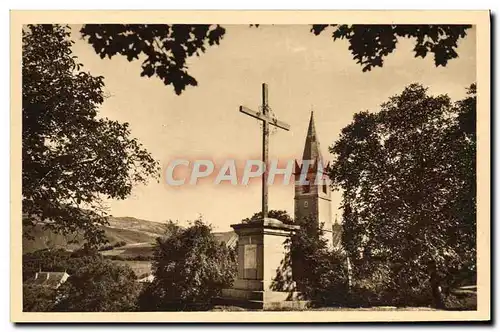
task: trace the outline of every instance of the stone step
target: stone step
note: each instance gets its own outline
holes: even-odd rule
[[[237,289],[233,289],[235,288],[231,289],[223,289],[222,293],[222,297],[227,298],[242,299],[240,300],[263,301],[264,299],[264,291],[255,290]]]
[[[257,310],[262,309],[264,308],[264,304],[263,301],[251,300],[232,298],[219,297],[212,300],[213,304],[220,305],[234,306],[241,307],[247,309],[253,309]]]

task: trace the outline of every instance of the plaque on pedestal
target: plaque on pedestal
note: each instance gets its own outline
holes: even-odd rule
[[[232,225],[238,236],[238,275],[231,289],[224,289],[220,301],[227,304],[233,304],[258,309],[304,308],[309,302],[300,300],[300,296],[296,289],[292,274],[291,260],[288,253],[288,249],[285,242],[300,226],[285,224],[276,219],[264,218],[265,219],[252,222]]]

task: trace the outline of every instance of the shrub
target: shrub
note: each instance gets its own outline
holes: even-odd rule
[[[127,243],[124,241],[118,241],[120,242],[116,242],[114,245],[115,248],[122,247],[126,245]]]
[[[43,312],[52,311],[56,300],[56,292],[54,289],[37,285],[23,285],[23,311],[28,312]]]
[[[63,249],[43,249],[32,252],[24,254],[22,258],[23,270],[23,281],[25,281],[33,276],[41,269],[45,271],[63,271],[67,270],[70,266],[69,261],[72,253]]]
[[[59,300],[54,311],[81,311],[104,312],[131,311],[135,309],[138,292],[140,287],[136,282],[136,276],[129,266],[115,264],[108,260],[103,260],[99,261],[94,261],[83,267],[69,277],[67,281],[58,289],[57,294]]]
[[[139,306],[141,310],[149,311],[162,310],[205,310],[210,307],[210,303],[213,298],[219,295],[222,289],[231,286],[236,273],[236,262],[233,252],[223,244],[218,242],[212,233],[211,227],[205,224],[200,220],[196,220],[193,225],[185,229],[178,229],[166,238],[158,238],[153,257],[153,272],[155,280],[144,289],[139,299]]]
[[[345,256],[339,251],[335,250],[329,248],[322,229],[322,224],[318,228],[318,223],[310,218],[306,218],[296,221],[301,227],[292,237],[288,244],[290,249],[290,255],[293,268],[294,277],[302,294],[316,305],[343,305],[347,302],[348,286],[348,282],[346,260]]]
[[[106,251],[113,250],[115,246],[110,244],[108,245],[106,245],[99,247],[99,251]]]

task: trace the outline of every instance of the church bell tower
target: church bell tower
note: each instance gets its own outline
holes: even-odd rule
[[[311,114],[302,158],[302,162],[296,160],[295,167],[295,184],[294,211],[295,221],[308,216],[312,222],[323,223],[324,234],[330,244],[332,244],[332,235],[333,228],[332,219],[331,192],[329,184],[325,181],[329,178],[323,175],[323,170],[327,167],[324,163],[320,148],[320,144],[318,138],[315,127],[313,110]],[[307,181],[299,181],[302,179]]]

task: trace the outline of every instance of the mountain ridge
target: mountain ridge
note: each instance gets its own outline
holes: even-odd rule
[[[158,237],[164,235],[167,230],[168,224],[160,222],[147,220],[128,216],[120,217],[108,216],[108,225],[101,226],[105,233],[106,238],[110,244],[122,242],[128,247],[140,244],[145,247],[151,247]],[[50,248],[60,248],[72,251],[81,247],[84,238],[77,234],[63,235],[44,229],[40,224],[29,230],[34,239],[23,239],[23,253],[32,252],[38,250]],[[227,241],[232,238],[234,232],[230,231],[224,232],[214,232],[215,237],[220,241]],[[74,239],[79,243],[70,243]]]
[[[166,224],[159,222],[146,220],[133,217],[120,217],[108,216],[108,223],[110,224],[99,226],[104,230],[106,238],[110,244],[124,241],[127,245],[139,243],[153,243],[157,237],[162,236],[167,228]],[[82,246],[83,238],[78,234],[63,235],[43,228],[43,225],[36,225],[28,231],[34,239],[23,239],[23,253],[30,252],[42,249],[53,248],[60,248],[72,251]],[[72,239],[78,243],[71,243]]]

